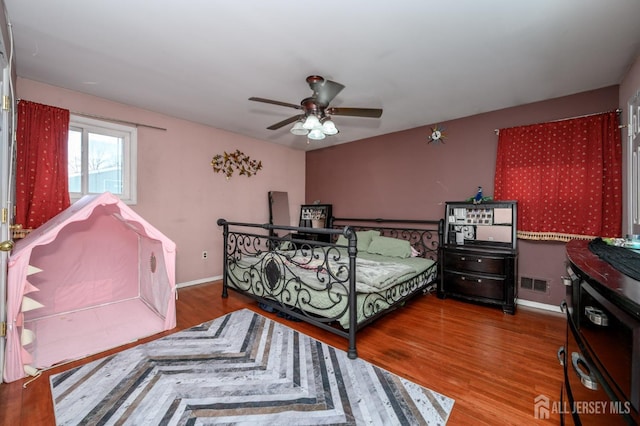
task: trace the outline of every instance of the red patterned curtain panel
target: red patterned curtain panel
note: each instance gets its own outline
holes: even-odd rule
[[[518,200],[518,237],[526,239],[567,241],[575,238],[620,237],[622,229],[622,150],[618,115],[615,111],[568,120],[503,129],[499,133],[494,198],[498,200]]]
[[[20,224],[25,228],[35,229],[69,206],[67,150],[69,121],[70,115],[69,110],[22,100],[18,104],[16,136],[17,140],[16,171],[16,224]]]

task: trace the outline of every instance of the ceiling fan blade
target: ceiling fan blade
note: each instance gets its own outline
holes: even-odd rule
[[[259,102],[271,104],[298,109],[302,109],[301,105],[298,105],[279,101],[262,98],[256,97],[250,97],[249,100]]]
[[[326,110],[326,113],[330,115],[355,116],[360,117],[378,118],[381,117],[383,110],[381,109],[365,108],[351,108],[331,107]]]
[[[327,107],[329,104],[345,86],[339,83],[329,80],[327,80],[320,76],[316,75],[310,75],[306,80],[310,87],[314,91],[313,97],[318,105],[322,107]]]
[[[298,115],[286,119],[282,121],[267,127],[267,129],[272,130],[276,130],[286,125],[296,121],[305,116],[303,115]]]

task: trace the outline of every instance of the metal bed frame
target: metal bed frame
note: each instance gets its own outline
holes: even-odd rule
[[[411,220],[340,218],[331,217],[328,228],[311,228],[235,222],[219,219],[216,223],[223,228],[224,246],[222,297],[227,298],[229,288],[296,319],[302,320],[348,339],[348,356],[353,359],[357,358],[356,341],[357,331],[379,317],[403,305],[405,301],[417,294],[430,292],[435,289],[440,273],[439,250],[443,236],[443,220]],[[428,271],[379,293],[362,294],[363,318],[359,323],[357,317],[356,266],[357,244],[356,231],[377,230],[384,236],[408,240],[420,257],[428,258],[436,262]],[[323,288],[310,288],[298,274],[299,267],[314,275]],[[349,326],[345,329],[336,323],[348,311]],[[323,293],[323,303],[329,302],[329,306],[322,306],[313,299],[313,294]],[[260,260],[248,266],[241,262],[247,257]],[[339,245],[337,241],[340,235],[345,237],[347,244]]]

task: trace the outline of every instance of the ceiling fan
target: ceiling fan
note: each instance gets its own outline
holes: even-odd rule
[[[249,97],[250,101],[262,102],[301,110],[301,114],[295,115],[266,128],[270,130],[275,130],[291,123],[296,122],[290,132],[299,135],[308,135],[308,139],[322,140],[327,135],[335,135],[338,131],[330,116],[335,115],[378,118],[382,115],[383,109],[363,108],[329,107],[330,102],[346,87],[341,84],[316,75],[305,78],[313,92],[312,96],[303,99],[299,105],[257,97]]]

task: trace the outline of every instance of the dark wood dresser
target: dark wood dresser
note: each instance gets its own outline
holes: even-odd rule
[[[516,233],[517,215],[517,201],[496,201],[477,204],[466,202],[446,202],[445,213],[444,243],[441,248],[441,256],[443,268],[437,294],[441,299],[450,296],[473,302],[502,307],[505,313],[514,314],[516,309],[517,285],[516,287],[518,258]]]
[[[640,405],[640,283],[619,271],[601,259],[589,249],[589,241],[573,240],[566,245],[568,275],[564,280],[567,287],[567,300],[562,304],[567,316],[566,344],[557,353],[563,366],[564,384],[560,394],[562,423],[595,425],[638,424]]]

